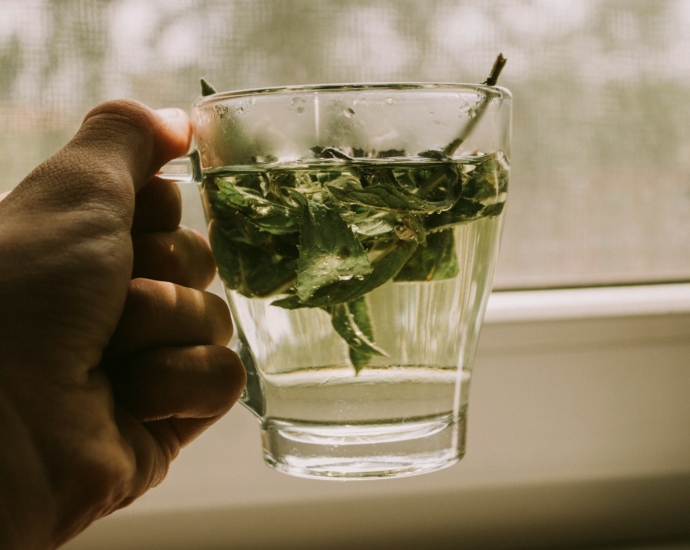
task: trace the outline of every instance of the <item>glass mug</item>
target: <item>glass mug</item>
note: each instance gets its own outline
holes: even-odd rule
[[[241,401],[260,419],[265,463],[295,476],[342,479],[392,477],[430,472],[457,462],[464,454],[470,377],[479,333],[497,259],[509,173],[512,98],[508,90],[495,86],[451,84],[365,84],[288,87],[211,94],[196,101],[191,110],[196,150],[190,155],[192,179],[200,186],[210,241],[236,326],[239,352],[249,379]]]

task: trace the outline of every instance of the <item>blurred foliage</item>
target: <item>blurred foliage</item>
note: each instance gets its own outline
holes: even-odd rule
[[[29,170],[67,141],[86,112],[96,103],[114,97],[131,97],[155,107],[172,106],[188,107],[199,95],[198,80],[203,75],[220,90],[291,84],[357,81],[482,81],[499,50],[509,59],[501,80],[515,95],[513,167],[507,224],[497,283],[504,287],[522,287],[690,279],[690,231],[677,228],[690,216],[690,108],[686,99],[690,85],[690,3],[685,0],[494,0],[483,2],[460,0],[197,0],[0,0],[0,159],[4,168],[0,191],[12,188]]]

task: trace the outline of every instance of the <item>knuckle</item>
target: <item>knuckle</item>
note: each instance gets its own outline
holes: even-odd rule
[[[130,140],[135,137],[140,139],[131,142],[131,146],[140,146],[149,140],[152,145],[154,136],[154,122],[145,106],[129,100],[118,100],[101,104],[90,111],[84,119],[84,128],[91,129],[95,126],[100,133],[105,133],[101,140],[105,138],[110,139],[114,137],[126,138]]]
[[[140,164],[148,165],[153,156],[156,139],[156,121],[149,109],[142,104],[128,100],[115,100],[98,105],[87,114],[81,127],[73,142],[89,150],[96,146],[100,158],[95,160],[101,165],[110,165],[120,169],[131,171],[132,167],[127,165],[119,166],[121,162],[119,154],[112,156],[113,152],[126,151],[128,159],[137,159]],[[107,153],[111,152],[110,159]]]
[[[137,276],[146,277],[161,281],[169,281],[187,287],[198,289],[206,288],[215,275],[215,265],[210,249],[201,236],[191,229],[181,226],[174,231],[149,233],[140,234],[133,237],[135,263],[134,272]]]
[[[212,293],[183,286],[174,283],[143,278],[137,278],[130,281],[127,298],[118,333],[119,341],[129,342],[129,346],[150,340],[158,345],[227,344],[232,336],[232,323],[228,307],[222,298]]]
[[[101,447],[100,452],[94,453],[82,460],[79,466],[79,478],[81,482],[81,501],[88,504],[92,509],[100,509],[105,514],[117,509],[130,494],[134,475],[134,468],[133,459],[120,449],[116,449],[112,452],[105,452]]]
[[[97,118],[99,122],[107,123],[107,121],[111,121],[125,124],[129,127],[144,133],[152,133],[152,120],[149,113],[149,109],[141,103],[132,100],[122,99],[107,101],[98,105],[89,111],[84,120],[86,122]]]
[[[162,281],[156,281],[144,278],[137,278],[130,281],[129,286],[126,308],[139,319],[148,322],[153,322],[158,319],[164,319],[168,316],[171,305],[175,303],[176,287],[173,283]]]

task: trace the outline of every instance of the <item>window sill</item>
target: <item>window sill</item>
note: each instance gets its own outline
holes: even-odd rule
[[[611,317],[654,315],[665,315],[683,313],[690,313],[690,283],[611,287],[518,291],[498,291],[493,293],[488,302],[485,320],[485,324],[529,321],[546,321]]]

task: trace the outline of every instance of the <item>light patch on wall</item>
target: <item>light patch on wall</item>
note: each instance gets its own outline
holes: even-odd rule
[[[578,29],[584,25],[591,11],[591,0],[563,0],[556,2],[549,0],[534,0],[530,2],[503,2],[500,7],[499,13],[505,25],[528,40],[541,41],[546,38],[558,36]]]
[[[165,28],[157,43],[157,57],[164,61],[165,65],[170,68],[178,68],[191,65],[201,61],[198,49],[197,30],[189,21],[181,20]]]
[[[383,80],[394,78],[396,72],[402,68],[408,61],[407,49],[408,45],[394,26],[394,22],[391,17],[391,11],[381,7],[358,7],[350,11],[343,27],[339,31],[336,38],[335,55],[339,61],[355,67],[365,65],[367,74],[378,76],[373,80]],[[366,64],[361,62],[366,59]]]
[[[142,73],[149,70],[151,58],[151,44],[152,36],[159,22],[160,12],[155,7],[137,0],[126,0],[117,4],[113,8],[110,31],[113,48],[120,69],[127,72]]]

